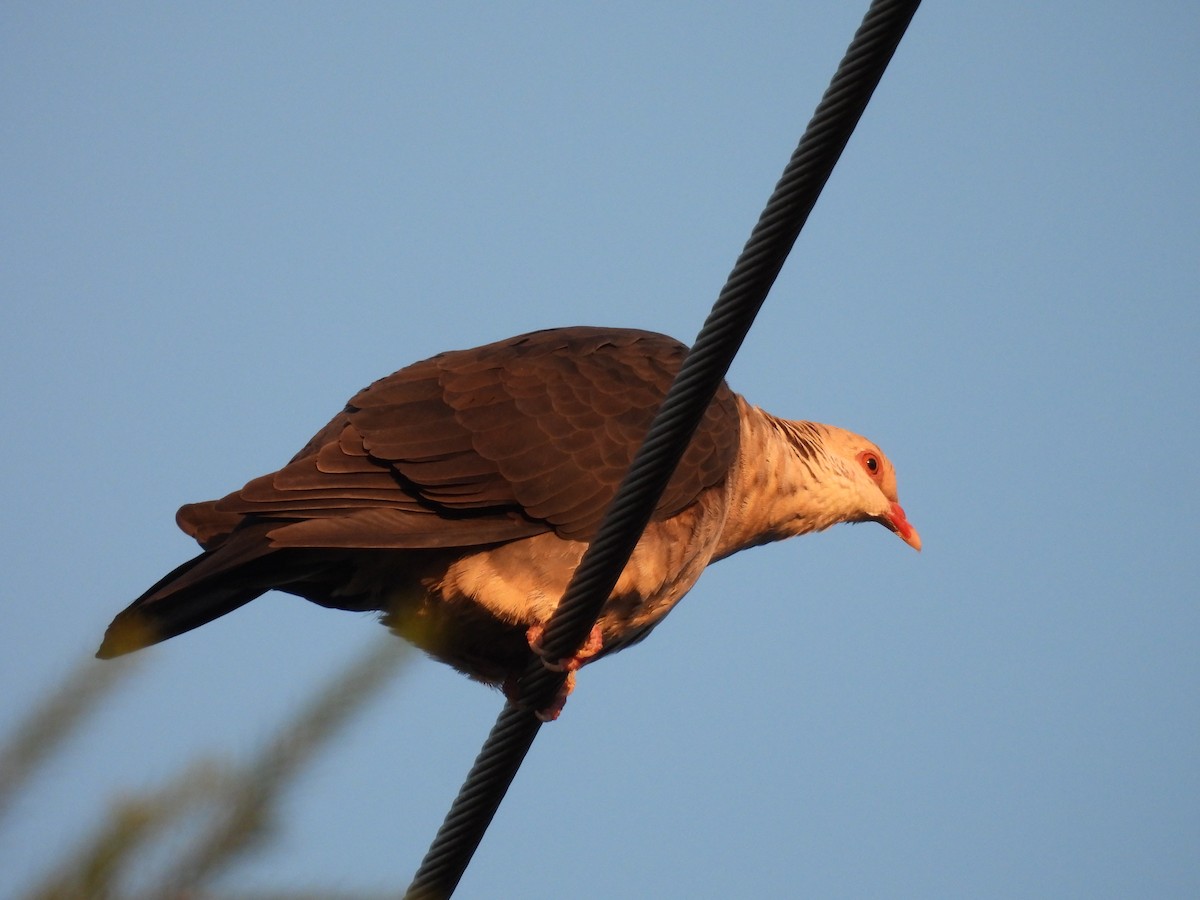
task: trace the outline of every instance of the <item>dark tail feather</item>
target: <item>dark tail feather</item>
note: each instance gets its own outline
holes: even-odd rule
[[[286,584],[295,574],[286,572],[281,553],[271,548],[266,539],[265,529],[242,529],[233,539],[182,564],[155,584],[116,617],[108,628],[96,656],[104,660],[122,655],[181,634],[229,613],[274,587]]]

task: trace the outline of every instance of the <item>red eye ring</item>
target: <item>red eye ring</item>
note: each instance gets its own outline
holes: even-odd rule
[[[873,478],[878,478],[882,472],[882,463],[878,454],[873,451],[867,450],[858,453],[858,460],[868,474]]]

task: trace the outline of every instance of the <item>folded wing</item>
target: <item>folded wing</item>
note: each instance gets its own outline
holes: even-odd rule
[[[180,526],[208,549],[216,547],[244,521],[273,521],[267,537],[275,548],[443,548],[496,543],[551,531],[566,539],[590,540],[686,353],[686,347],[670,338],[649,332],[578,327],[537,332],[469,350],[444,353],[401,370],[365,388],[283,469],[255,480],[221,500],[185,506],[178,515]],[[739,428],[735,395],[723,384],[657,508],[655,518],[669,517],[688,507],[703,490],[722,481],[736,457]]]

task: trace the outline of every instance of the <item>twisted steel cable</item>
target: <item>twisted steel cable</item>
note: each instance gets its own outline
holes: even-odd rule
[[[582,646],[650,518],[659,499],[758,312],[919,5],[919,0],[875,0],[869,9],[678,374],[563,597],[542,635],[542,658],[552,660],[570,657]],[[442,900],[453,893],[542,723],[530,710],[543,708],[562,686],[565,675],[548,670],[539,659],[533,659],[519,683],[519,701],[506,703],[407,892],[408,900]]]

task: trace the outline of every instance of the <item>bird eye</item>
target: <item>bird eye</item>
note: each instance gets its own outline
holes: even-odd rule
[[[863,451],[859,456],[859,461],[867,472],[873,477],[877,476],[881,470],[881,464],[878,455],[870,451]]]

